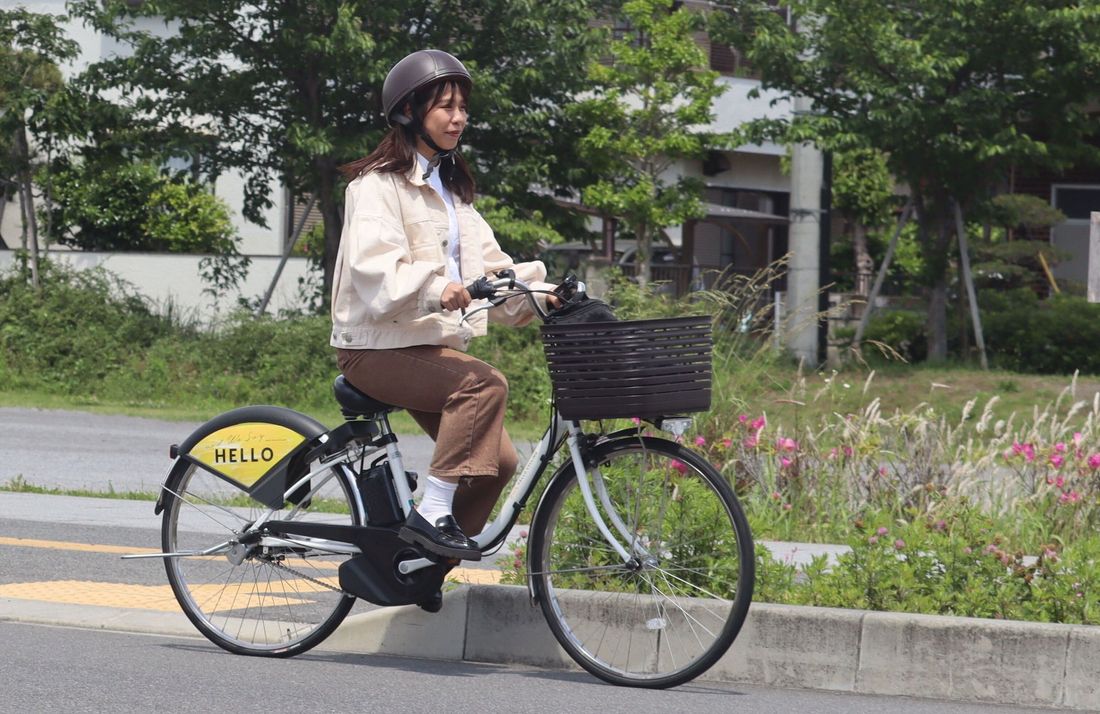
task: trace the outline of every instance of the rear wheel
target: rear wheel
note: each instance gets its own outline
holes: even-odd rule
[[[165,558],[168,579],[180,607],[202,634],[224,649],[241,654],[284,657],[304,652],[324,640],[345,619],[355,599],[340,592],[337,569],[349,556],[294,545],[264,546],[237,543],[238,534],[267,511],[266,507],[252,500],[240,488],[193,464],[166,482],[161,544],[165,553],[207,553]],[[312,495],[299,506],[288,502],[270,517],[274,519],[361,526],[345,477],[335,471],[338,467],[312,479]],[[287,482],[291,484],[307,472],[299,469]]]
[[[530,566],[534,591],[555,638],[575,661],[595,676],[614,684],[656,688],[676,686],[701,675],[725,653],[741,629],[750,604],[754,580],[754,552],[748,523],[730,485],[711,465],[695,453],[663,438],[631,438],[612,441],[594,448],[589,461],[592,490],[607,492],[600,510],[610,529],[633,557],[626,563],[597,529],[586,508],[572,464],[566,464],[553,480],[537,509],[531,531]],[[617,515],[622,532],[613,524]]]

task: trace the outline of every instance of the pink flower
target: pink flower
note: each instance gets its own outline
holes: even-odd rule
[[[1054,485],[1059,488],[1063,488],[1065,484],[1065,480],[1063,476],[1059,475],[1054,480]]]
[[[749,417],[745,414],[740,414],[738,417],[739,422],[743,424],[747,422]]]
[[[972,549],[968,546],[967,546],[963,548],[963,553],[968,555],[972,553]]]
[[[759,440],[757,436],[753,435],[746,438],[743,443],[748,448],[754,448],[758,446]]]
[[[695,446],[700,447],[707,445],[706,439],[702,436],[697,436],[694,441]]]
[[[1065,442],[1057,442],[1054,446],[1055,452],[1059,454],[1064,454],[1067,448]]]
[[[513,564],[516,569],[518,569],[522,568],[522,562],[520,559],[516,559]]]
[[[528,536],[528,531],[526,530],[524,530],[520,532],[520,536],[523,538],[527,538]]]
[[[790,503],[784,503],[782,507],[784,511],[790,511],[792,508],[792,504]]]
[[[849,445],[845,445],[841,448],[845,457],[851,457],[853,454],[853,450]]]
[[[1079,446],[1083,438],[1082,432],[1075,432],[1072,438],[1073,441],[1076,446]]]
[[[632,419],[631,417],[631,422],[637,426],[642,424],[641,419],[637,417],[633,417]]]
[[[766,418],[762,415],[756,419],[751,422],[750,427],[755,431],[759,431],[763,429],[766,425]]]
[[[1017,455],[1023,455],[1028,462],[1033,461],[1035,457],[1035,451],[1033,446],[1029,443],[1014,442],[1012,446],[1013,453]]]
[[[781,450],[788,451],[795,451],[797,448],[797,442],[789,437],[777,439],[777,445]]]
[[[876,532],[877,532],[877,535],[882,536],[886,535],[888,533],[888,529],[885,527],[879,527]]]
[[[1065,492],[1060,496],[1059,501],[1064,504],[1071,503],[1077,503],[1081,499],[1081,495],[1075,491],[1068,491],[1070,492]]]
[[[688,468],[684,463],[678,460],[673,460],[670,466],[681,474],[685,474],[687,472]]]
[[[790,467],[793,462],[790,458],[786,457],[780,457],[780,463],[782,468],[786,468]]]
[[[883,477],[887,476],[887,470],[885,466],[881,466],[878,471],[879,475]]]
[[[732,439],[728,438],[724,438],[721,442],[724,448],[728,449],[731,448],[732,444]]]
[[[1100,454],[1093,454],[1088,457],[1088,465],[1091,469],[1095,470],[1100,468]]]
[[[522,557],[523,553],[523,549],[521,548],[517,548],[514,553],[514,555],[518,558]]]
[[[894,543],[895,549],[900,550],[904,549],[906,545],[904,540],[900,539],[896,539]]]
[[[781,493],[777,491],[776,491],[771,494],[771,498],[777,501],[781,499]]]
[[[935,530],[940,531],[945,530],[947,525],[945,521],[941,519],[936,522],[933,526]]]
[[[1049,460],[1051,464],[1056,468],[1061,468],[1064,462],[1064,457],[1059,454],[1052,454]]]
[[[833,447],[829,452],[827,458],[831,460],[832,459],[833,459],[837,456],[838,452],[837,448]]]
[[[877,535],[873,535],[868,538],[868,542],[873,545],[874,544],[878,542],[879,538]]]

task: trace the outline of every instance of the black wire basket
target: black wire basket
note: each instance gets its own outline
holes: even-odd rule
[[[541,335],[548,363],[556,406],[563,418],[570,420],[668,416],[709,410],[711,401],[712,370],[711,365],[712,339],[710,317],[701,316],[612,322],[542,325]]]

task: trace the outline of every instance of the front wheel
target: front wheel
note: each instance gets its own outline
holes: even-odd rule
[[[613,684],[655,688],[671,687],[690,681],[711,667],[729,648],[746,619],[754,584],[754,551],[748,522],[733,491],[719,472],[694,452],[665,439],[640,437],[613,440],[597,446],[588,457],[589,478],[605,522],[633,557],[626,563],[600,533],[586,508],[573,466],[566,463],[553,479],[537,509],[532,528],[529,562],[534,591],[555,638],[574,660],[592,674]]]

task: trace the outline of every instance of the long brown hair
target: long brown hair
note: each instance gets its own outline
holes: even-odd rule
[[[339,170],[350,181],[363,174],[375,171],[382,172],[405,173],[412,169],[416,161],[416,134],[412,127],[398,124],[392,127],[379,144],[368,156],[340,166]],[[475,183],[467,163],[457,151],[448,159],[444,159],[437,168],[443,185],[465,203],[472,203],[475,195]],[[416,90],[412,95],[411,106],[416,125],[429,111],[436,106],[449,89],[453,92],[459,93],[464,100],[468,98],[471,88],[470,83],[450,78]]]

